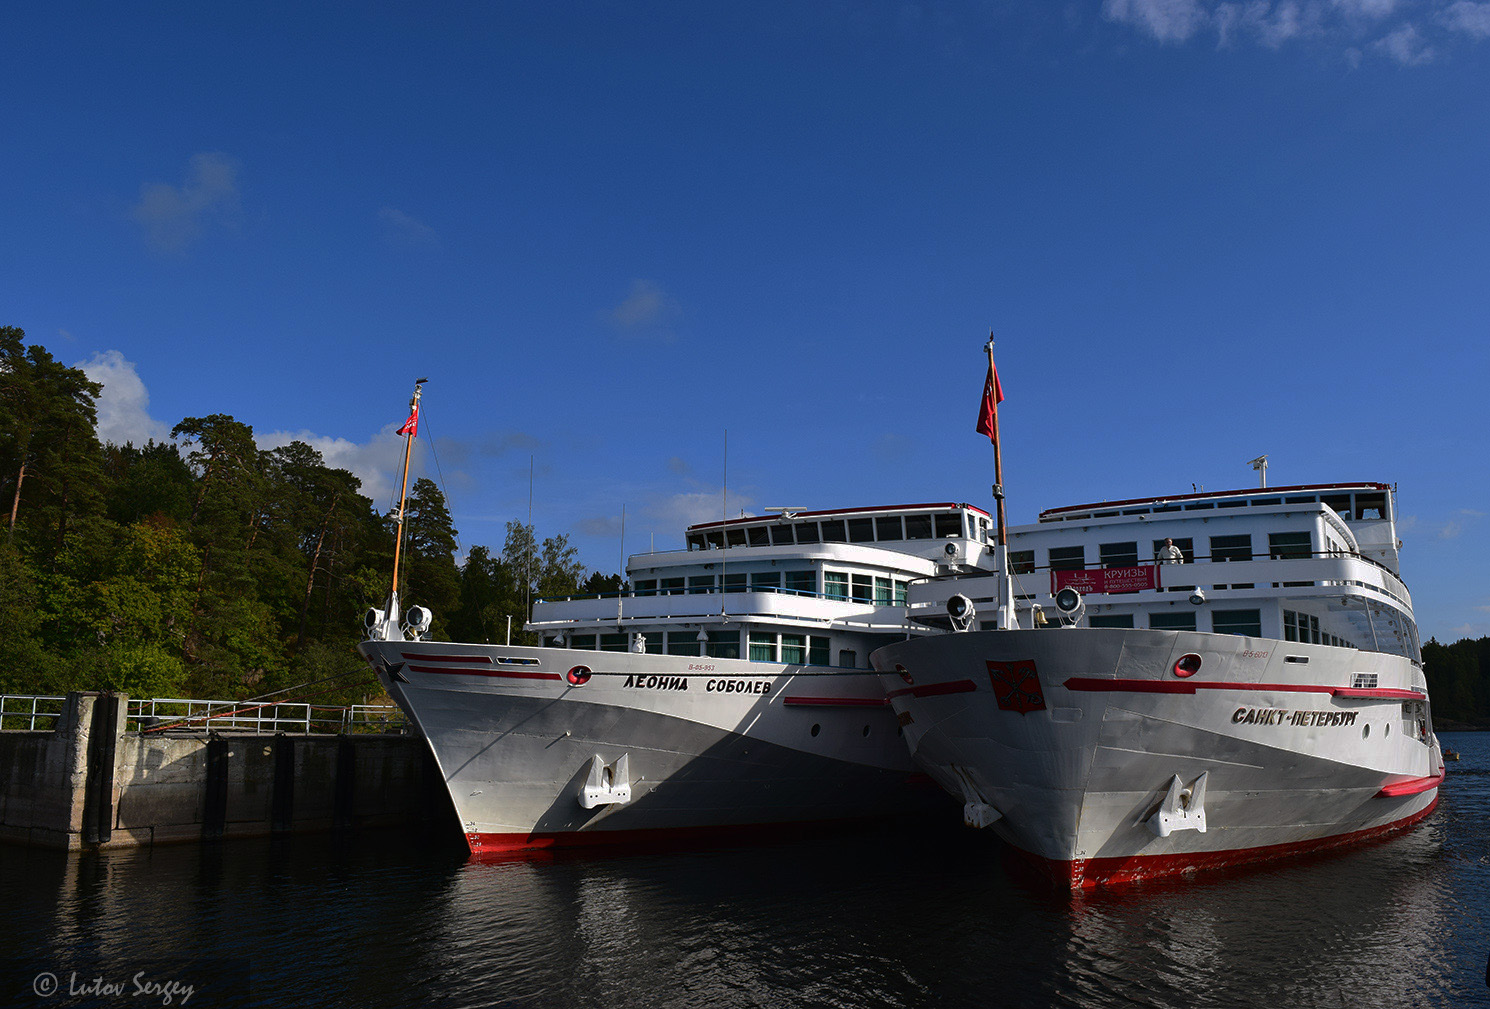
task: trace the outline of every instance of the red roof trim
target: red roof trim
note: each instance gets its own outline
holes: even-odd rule
[[[1215,492],[1208,492],[1099,502],[1048,509],[1040,512],[1039,518],[1067,513],[1101,509],[1106,510],[1144,504],[1156,504],[1248,496],[1271,496],[1303,492],[1320,492],[1332,490],[1363,489],[1386,491],[1390,490],[1389,484],[1361,482],[1356,483],[1296,485],[1262,488],[1252,488]]]

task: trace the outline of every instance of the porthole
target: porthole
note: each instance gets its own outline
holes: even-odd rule
[[[866,739],[870,734],[870,725],[865,725],[862,730],[862,734]]]
[[[914,681],[913,677],[904,666],[896,663],[895,670],[902,680],[908,685],[914,685]]]
[[[812,725],[810,732],[811,736],[815,737],[819,735],[820,729],[820,724],[815,724]]]
[[[1384,737],[1389,737],[1391,730],[1391,724],[1392,723],[1388,722],[1385,727],[1384,733]]]
[[[1371,726],[1368,722],[1367,724],[1363,726],[1363,730],[1362,733],[1363,739],[1369,738]]]

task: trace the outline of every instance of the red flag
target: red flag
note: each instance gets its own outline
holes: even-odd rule
[[[990,356],[989,369],[977,420],[976,431],[987,436],[992,442],[995,433],[997,406],[1004,398],[996,369]]]
[[[418,417],[418,405],[416,403],[410,415],[404,424],[396,433],[400,435],[408,435],[417,437]]]

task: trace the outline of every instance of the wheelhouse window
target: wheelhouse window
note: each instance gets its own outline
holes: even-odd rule
[[[933,530],[932,515],[922,513],[904,516],[905,538],[909,540],[931,539]]]
[[[901,515],[884,517],[875,518],[876,538],[881,541],[897,541],[903,538]]]
[[[709,548],[720,549],[724,547],[723,531],[710,531],[705,534],[705,539]]]
[[[849,577],[847,573],[827,571],[824,575],[824,596],[829,599],[836,600],[847,600],[849,596]]]
[[[1249,609],[1245,610],[1212,610],[1212,630],[1216,633],[1260,637],[1262,632],[1261,628],[1260,609]]]
[[[747,532],[748,542],[750,546],[765,546],[770,544],[770,531],[768,526],[749,526],[746,531]]]
[[[1049,569],[1054,570],[1081,570],[1085,568],[1084,549],[1082,545],[1072,547],[1053,547],[1049,549]]]
[[[807,545],[819,543],[819,531],[817,522],[805,522],[796,524],[796,540],[799,545]]]
[[[936,538],[959,537],[963,536],[963,526],[961,514],[953,511],[953,513],[939,513],[934,516]]]
[[[1138,550],[1136,541],[1100,544],[1099,549],[1101,564],[1103,568],[1117,568],[1138,566]]]
[[[803,593],[816,593],[816,573],[811,570],[794,570],[785,572],[785,587],[788,591]]]
[[[874,542],[874,522],[872,518],[854,518],[847,520],[849,542],[856,543]]]
[[[1297,531],[1293,532],[1269,533],[1269,554],[1272,559],[1307,558],[1311,556],[1311,537],[1308,531]]]
[[[1252,561],[1251,535],[1238,535],[1212,536],[1210,540],[1211,561],[1216,562]]]
[[[783,524],[771,527],[771,540],[773,545],[793,545],[795,542],[793,531],[794,527],[790,524]]]
[[[1162,613],[1158,612],[1149,614],[1149,625],[1150,629],[1185,631],[1196,631],[1196,613],[1192,610]]]
[[[727,531],[727,541],[730,547],[746,545],[746,533],[744,529],[740,528],[734,528]]]
[[[826,543],[831,542],[847,542],[847,537],[843,520],[836,519],[834,520],[825,520],[821,524],[822,541]]]

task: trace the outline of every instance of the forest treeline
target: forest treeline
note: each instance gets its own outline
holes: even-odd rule
[[[0,327],[0,580],[0,693],[54,694],[81,689],[114,689],[145,697],[244,698],[339,675],[319,700],[352,700],[380,690],[355,650],[367,607],[383,604],[388,593],[396,527],[393,513],[380,513],[351,472],[327,466],[318,451],[300,441],[268,451],[257,448],[251,426],[223,414],[183,418],[166,443],[103,445],[96,434],[96,400],[102,388],[12,327]],[[434,636],[444,640],[504,641],[510,616],[514,641],[530,640],[521,631],[531,597],[579,591],[614,591],[620,576],[592,574],[588,580],[566,535],[537,540],[531,526],[509,521],[501,551],[475,545],[457,567],[458,538],[443,495],[434,481],[419,479],[408,497],[400,593],[404,606],[422,604],[436,613]]]
[[[1490,636],[1476,639],[1463,639],[1447,645],[1431,640],[1422,646],[1423,660],[1435,721],[1450,721],[1490,729]]]

